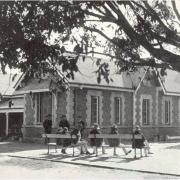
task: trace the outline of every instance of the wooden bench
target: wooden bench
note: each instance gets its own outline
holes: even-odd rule
[[[139,139],[140,139],[141,141],[142,137],[141,135],[134,135],[134,136],[131,134],[89,134],[88,138],[91,139],[103,139],[103,141],[104,142],[104,139],[119,139],[120,141],[120,146],[117,146],[121,148],[122,146],[121,141],[124,140],[129,140],[133,141]],[[102,143],[101,148],[102,146],[102,153],[104,154],[105,152],[105,148],[110,146],[105,144],[104,143]],[[96,145],[96,157],[98,154],[98,148]],[[126,146],[128,145],[124,146],[125,147],[132,147],[132,145],[128,146],[130,145]],[[134,148],[135,152],[135,158],[136,156],[136,148]],[[114,155],[115,153],[115,148],[117,147],[113,147],[114,149]],[[142,149],[140,149],[141,151],[141,155],[142,153]]]
[[[66,139],[75,139],[77,138],[76,135],[72,135],[72,136],[69,134],[42,134],[42,137],[45,138],[49,139],[50,141],[50,142],[47,143],[48,149],[48,153],[46,154],[49,154],[50,148],[51,146],[55,148],[55,152],[57,152],[57,146],[59,146],[58,143],[57,145],[57,139],[63,139],[61,140]],[[72,147],[73,149],[73,157],[75,153],[74,151],[74,148],[80,146],[72,143],[67,147]],[[56,142],[51,142],[52,139],[54,139]],[[60,145],[61,148],[63,146],[61,145]]]
[[[180,140],[180,136],[168,136],[167,134],[166,139],[168,141],[176,141]]]

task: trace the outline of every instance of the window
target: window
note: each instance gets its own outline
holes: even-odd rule
[[[36,95],[37,101],[37,112],[36,110],[37,123],[41,123],[42,121],[42,111],[41,113],[42,105],[43,105],[42,102],[42,94],[41,93],[37,93]]]
[[[143,99],[142,106],[142,123],[145,125],[149,125],[150,119],[150,99]]]
[[[164,102],[165,108],[164,106],[165,110],[165,117],[164,115],[165,119],[165,124],[170,124],[171,111],[171,107],[170,104],[171,106],[170,100],[165,100],[165,104]]]
[[[54,116],[55,112],[54,101],[52,95],[52,93],[48,92],[40,92],[38,93],[34,93],[33,96],[33,107],[35,110],[35,123],[40,124],[44,121],[47,115],[50,114],[53,121]]]
[[[114,111],[115,123],[120,124],[122,124],[122,98],[118,97],[115,97],[114,100]]]
[[[92,123],[96,123],[100,124],[99,119],[99,97],[97,96],[91,96],[91,123],[94,124]]]

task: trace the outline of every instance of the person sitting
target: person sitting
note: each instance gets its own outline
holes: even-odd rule
[[[146,146],[146,142],[147,142],[146,138],[142,132],[140,126],[138,125],[136,125],[135,131],[133,133],[133,139],[132,148],[135,149],[135,159],[136,157],[136,149],[142,149],[143,147],[144,151],[145,156],[147,156],[147,152],[149,148]],[[141,139],[135,139],[136,134],[137,135],[139,135],[143,138]],[[142,156],[142,150],[141,152],[141,158]]]
[[[114,155],[118,155],[116,153],[116,147],[120,146],[125,154],[126,155],[128,155],[131,151],[132,150],[127,151],[124,144],[120,143],[120,140],[118,139],[109,139],[109,145],[110,147],[114,147]],[[111,128],[110,134],[119,134],[118,129],[116,124],[113,124]]]
[[[85,136],[84,138],[85,134],[84,136],[85,127],[85,124],[83,120],[81,118],[78,123],[79,125],[81,136],[81,140],[84,140]],[[84,154],[84,150],[82,145],[81,148],[81,154]]]
[[[78,124],[76,128],[72,130],[74,131],[71,132],[71,136],[75,135],[76,136],[75,140],[73,137],[72,140],[72,144],[76,144],[74,145],[80,146],[80,152],[81,154],[81,150],[84,149],[84,154],[85,152],[88,156],[90,153],[88,150],[87,144],[88,144],[86,140],[85,142],[85,140],[80,137],[82,137],[81,134],[81,130],[82,126],[81,122],[78,122]]]
[[[90,138],[90,146],[94,147],[93,148],[93,154],[97,153],[97,147],[100,147],[102,145],[103,139],[100,139]],[[90,134],[101,134],[99,125],[96,123],[94,123],[93,128],[90,132]]]
[[[59,123],[59,127],[63,127],[61,128],[67,127],[69,131],[70,129],[70,125],[65,115],[62,115],[61,120]]]
[[[62,153],[63,154],[67,154],[66,151],[67,147],[71,145],[71,139],[62,139],[61,138],[60,143],[62,146],[61,154]],[[70,132],[69,132],[67,127],[64,127],[63,130],[60,131],[60,134],[65,134],[63,135],[67,134],[70,134]]]

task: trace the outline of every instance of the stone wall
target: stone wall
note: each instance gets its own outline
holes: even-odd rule
[[[24,96],[25,100],[24,115],[24,125],[30,125],[34,124],[35,120],[35,111],[32,99],[30,95],[31,94],[25,94]]]
[[[141,85],[138,90],[135,97],[135,120],[137,124],[140,124],[145,135],[148,139],[153,139],[153,137],[158,136],[159,136],[161,140],[164,140],[166,135],[180,135],[180,106],[179,101],[180,103],[180,98],[177,96],[170,96],[164,95],[164,93],[161,87],[157,81],[156,82],[156,77],[153,75],[147,82],[147,77],[145,77],[145,79],[141,84]],[[143,97],[149,97],[151,100],[151,113],[150,111],[151,116],[151,120],[149,125],[143,125],[142,122],[142,101]],[[164,113],[165,115],[164,109],[164,105],[163,103],[165,99],[167,99],[171,101],[171,118],[170,124],[165,124],[164,119]]]

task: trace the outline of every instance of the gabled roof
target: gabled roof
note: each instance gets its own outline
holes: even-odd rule
[[[170,70],[168,69],[167,71],[166,69],[167,75],[163,76],[165,77],[160,76],[159,80],[160,80],[161,85],[165,93],[165,94],[170,95],[178,95],[179,97],[180,93],[180,73],[176,71]]]
[[[79,70],[79,71],[74,73],[74,79],[69,79],[70,86],[80,86],[90,88],[110,89],[126,91],[134,91],[134,90],[138,85],[141,80],[141,78],[145,72],[144,68],[139,68],[139,70],[135,72],[129,73],[124,72],[120,74],[117,74],[118,70],[114,62],[109,59],[101,59],[101,63],[106,62],[109,64],[110,73],[109,78],[114,79],[108,83],[102,78],[100,83],[98,84],[97,80],[97,76],[96,72],[98,68],[97,62],[98,58],[87,56],[86,55],[84,60],[83,56],[79,56],[78,62],[77,63]],[[38,92],[49,91],[50,89],[51,83],[51,79],[44,79],[40,81],[39,80],[34,78],[35,79],[30,79],[21,87],[15,91],[13,95],[23,94],[31,91],[34,92]],[[57,71],[61,70],[61,66],[57,67]],[[60,75],[59,78],[63,78]]]
[[[15,89],[14,87],[17,82],[21,76],[21,74],[4,74],[0,73],[0,92],[3,96],[7,96],[12,95]]]
[[[70,80],[70,83],[73,84],[96,86],[107,87],[118,88],[127,89],[131,89],[133,90],[139,84],[140,80],[140,78],[144,72],[144,71],[141,70],[133,73],[128,73],[124,72],[120,74],[117,74],[118,70],[114,63],[115,62],[113,62],[109,60],[102,60],[101,58],[101,63],[103,62],[107,62],[109,65],[110,73],[109,78],[113,79],[113,81],[111,81],[108,83],[102,78],[100,83],[98,85],[97,80],[97,76],[95,72],[98,68],[97,63],[96,65],[97,58],[86,56],[84,60],[83,60],[82,56],[80,56],[77,63],[78,64],[79,72],[76,72],[74,78],[75,76],[74,80]]]

